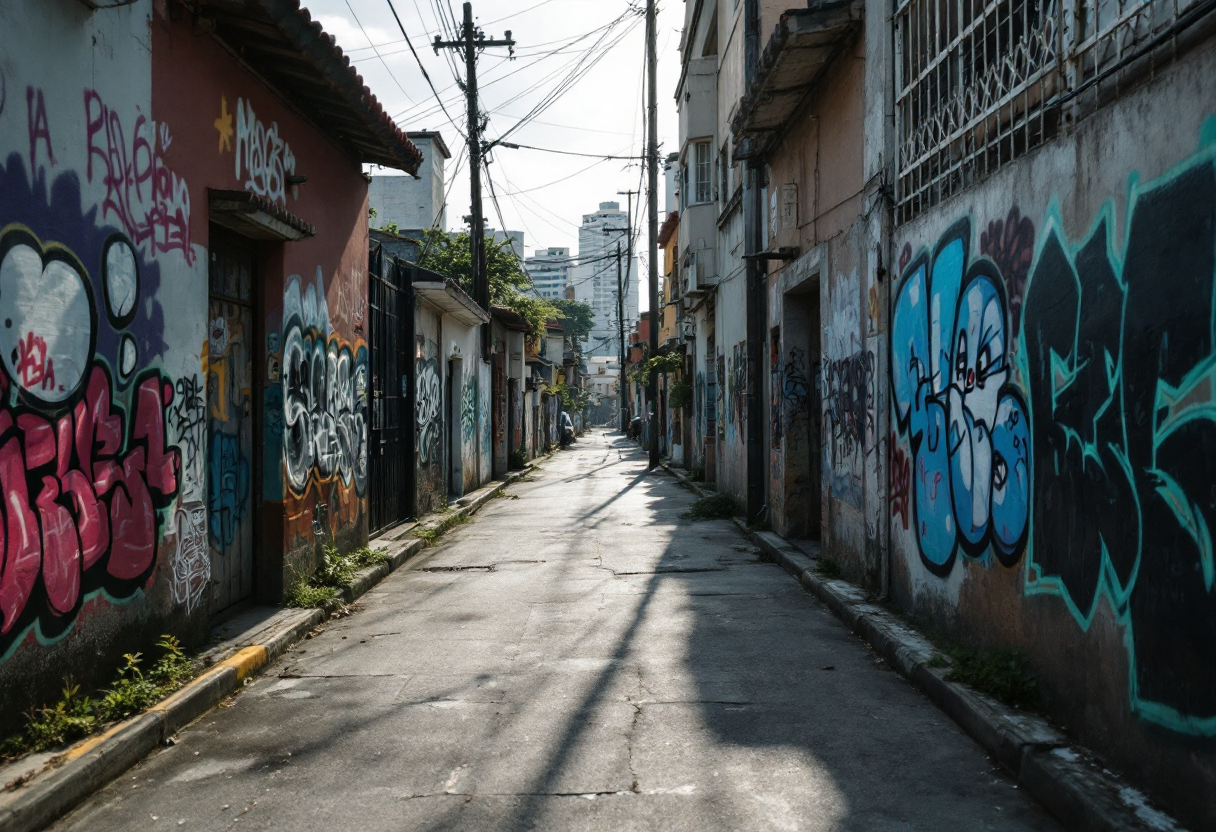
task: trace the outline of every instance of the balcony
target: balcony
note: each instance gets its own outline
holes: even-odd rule
[[[743,99],[731,126],[737,141],[735,159],[765,158],[775,149],[787,125],[807,96],[820,81],[833,60],[842,53],[862,26],[864,11],[864,0],[811,0],[806,9],[794,9],[783,13],[761,57],[759,68]]]

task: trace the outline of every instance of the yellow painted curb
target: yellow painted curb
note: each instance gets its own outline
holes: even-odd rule
[[[233,667],[237,672],[238,681],[242,681],[269,662],[269,654],[267,648],[260,644],[244,648],[225,661],[218,663],[216,667]]]
[[[131,720],[125,720],[102,733],[64,751],[62,759],[66,762],[80,758],[116,734],[128,727]]]

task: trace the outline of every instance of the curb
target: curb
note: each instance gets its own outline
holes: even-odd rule
[[[1164,813],[1149,807],[1143,795],[1092,760],[1085,750],[1070,745],[1065,735],[1040,716],[1018,711],[968,687],[944,680],[949,668],[934,668],[927,664],[939,651],[913,628],[881,606],[871,603],[860,589],[844,580],[824,578],[815,572],[816,561],[771,531],[751,532],[739,518],[732,519],[738,530],[785,570],[903,676],[920,689],[1008,771],[1041,804],[1068,829],[1080,832],[1130,832],[1149,828],[1182,832],[1182,828]],[[705,491],[666,464],[662,467],[701,497]]]
[[[81,741],[53,757],[42,769],[30,772],[28,783],[0,793],[0,832],[36,832],[72,810],[91,795],[171,739],[180,730],[212,709],[327,619],[322,609],[303,610],[264,635],[257,644],[206,653],[202,659],[212,665],[181,689],[144,712],[115,725],[100,734]],[[343,601],[349,605],[424,549],[423,540],[409,537],[387,542],[391,560],[362,570],[350,588],[342,592]],[[535,470],[531,464],[502,480],[472,492],[463,505],[438,520],[419,524],[424,527],[456,515],[471,516],[509,485]]]

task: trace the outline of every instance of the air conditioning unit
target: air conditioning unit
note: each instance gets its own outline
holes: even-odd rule
[[[689,249],[685,254],[684,281],[684,295],[691,295],[703,294],[708,288],[716,285],[717,281],[715,250],[710,248]]]

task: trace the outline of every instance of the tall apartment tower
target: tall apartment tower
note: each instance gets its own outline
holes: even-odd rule
[[[615,252],[618,240],[622,248],[621,268],[624,287],[624,312],[626,332],[638,320],[639,308],[638,269],[636,263],[627,257],[629,218],[618,202],[602,202],[595,213],[584,215],[580,226],[578,265],[570,270],[569,285],[573,287],[575,300],[590,304],[596,318],[587,345],[586,355],[616,356],[618,351],[617,276]]]
[[[572,260],[569,248],[561,247],[536,249],[533,256],[526,259],[525,270],[532,279],[536,292],[542,297],[548,299],[564,299],[572,265]]]

